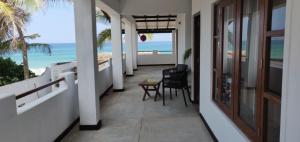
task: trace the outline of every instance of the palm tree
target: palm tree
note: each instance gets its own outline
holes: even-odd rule
[[[103,48],[104,43],[111,40],[111,29],[108,28],[108,29],[103,30],[102,32],[98,34],[97,39],[97,47],[101,48],[99,49]]]
[[[190,57],[192,52],[192,50],[193,49],[189,48],[187,49],[186,50],[184,54],[184,60],[183,58],[185,64]]]
[[[35,11],[50,3],[60,1],[69,1],[67,0],[14,0],[17,5],[24,8],[25,10],[30,11]],[[27,44],[26,40],[25,42],[26,37],[24,35],[23,30],[19,27],[17,27],[17,29],[19,37],[19,44],[22,48],[23,67],[24,69],[24,77],[25,79],[29,79],[29,73],[28,56],[27,51],[29,47],[30,44]],[[51,53],[50,46],[45,44],[38,44],[38,46],[34,46],[34,47],[38,47],[42,49],[49,49],[44,51],[49,51],[49,53]],[[29,22],[28,21],[29,14],[26,14],[25,11],[23,17],[25,17],[25,22]],[[39,35],[33,35],[34,38],[39,37]]]
[[[12,39],[4,41],[0,41],[0,55],[5,55],[21,51],[22,53],[23,62],[24,78],[27,79],[30,77],[30,72],[28,66],[27,52],[28,50],[32,50],[46,54],[51,55],[51,48],[49,44],[39,43],[29,43],[25,41],[28,40],[32,40],[37,38],[41,36],[37,34],[33,34],[31,35],[21,37],[24,39],[18,38],[17,41],[17,48],[12,48],[11,45],[13,41]],[[27,67],[27,68],[24,67],[26,63]],[[25,50],[24,51],[24,46],[27,49]]]
[[[111,40],[111,30],[112,29],[108,28],[106,29],[105,29],[101,32],[98,34],[97,39],[97,47],[101,48],[99,49],[103,48],[103,47],[105,43],[106,42]],[[111,23],[111,20],[109,15],[105,11],[98,9],[96,9],[96,18],[98,22],[107,23],[105,24],[110,23]],[[153,34],[148,33],[143,35],[145,35],[149,38],[147,39],[151,39],[153,38]]]
[[[24,78],[26,79],[30,78],[29,73],[28,56],[27,53],[30,44],[26,43],[25,39],[30,37],[25,37],[23,27],[24,29],[24,22],[28,22],[29,14],[24,10],[30,11],[34,11],[44,6],[48,3],[54,2],[60,0],[4,0],[0,0],[0,42],[6,43],[10,43],[10,45],[4,44],[5,45],[10,48],[17,49],[15,48],[20,49],[20,46],[21,47],[23,62],[24,74]],[[46,47],[45,44],[37,44],[33,47]],[[31,35],[33,36],[38,37],[37,35]],[[65,0],[63,1],[67,1],[69,0]]]
[[[19,7],[18,6],[14,1],[11,1],[1,0],[0,6],[0,22],[1,26],[0,33],[0,38],[1,42],[10,43],[7,47],[15,49],[18,48],[20,42],[22,42],[23,50],[22,49],[23,57],[24,78],[27,79],[29,78],[29,71],[28,67],[26,43],[24,37],[23,30],[24,24],[27,20],[29,16],[24,10]],[[6,41],[10,41],[11,42],[6,42]],[[18,39],[16,38],[19,37]]]
[[[103,48],[105,42],[109,41],[110,39],[111,41],[111,30],[112,29],[108,28],[106,29],[105,29],[101,32],[98,34],[97,39],[97,47],[101,48],[99,49]],[[104,23],[108,24],[106,23],[111,23],[111,20],[109,15],[104,11],[97,8],[96,11],[96,18],[98,22]]]
[[[18,52],[22,50],[23,42],[19,41],[21,40],[17,40],[18,42],[17,47],[19,48],[14,49],[10,47],[12,40],[11,38],[10,40],[4,41],[0,41],[0,55],[7,55],[13,53]],[[51,46],[49,44],[41,43],[28,43],[26,42],[28,49],[28,50],[32,50],[36,51],[49,55],[51,55],[52,51],[51,50]],[[40,35],[38,34],[31,34],[33,35],[24,36],[24,39],[27,40],[32,40],[40,37]]]
[[[24,13],[26,13],[21,9],[15,6],[15,4],[6,2],[7,1],[1,0],[0,1],[0,40],[5,40],[12,39],[13,42],[11,43],[15,44],[16,38],[18,34],[18,27],[21,31],[23,27],[26,17],[24,17]]]

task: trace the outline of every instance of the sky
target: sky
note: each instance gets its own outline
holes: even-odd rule
[[[74,16],[74,12],[73,5],[71,4],[60,4],[58,5],[54,5],[39,11],[32,13],[29,23],[27,23],[26,27],[25,32],[27,35],[34,34],[39,34],[41,37],[32,41],[28,41],[30,42],[49,43],[74,43],[75,41],[75,33]],[[153,37],[152,41],[171,41],[171,35],[169,34],[154,34]],[[103,30],[107,28],[111,28],[109,24],[97,23],[97,32],[101,32]]]

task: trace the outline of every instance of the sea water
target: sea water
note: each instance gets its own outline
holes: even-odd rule
[[[76,47],[75,43],[53,43],[55,44],[50,44],[51,48],[51,55],[50,55],[33,50],[29,50],[28,53],[29,68],[33,70],[44,68],[54,63],[64,62],[75,61],[76,59]],[[138,45],[138,51],[151,51],[155,50],[162,51],[166,51],[171,52],[172,50],[172,42],[168,41],[158,41],[152,42],[148,41],[150,42],[139,42]],[[13,53],[9,55],[5,55],[4,57],[8,57],[10,58],[18,64],[22,64],[22,56],[21,52],[16,52],[18,53]],[[106,43],[103,47],[102,49],[98,49],[98,53],[105,52],[107,53],[112,51],[111,44],[112,43]],[[125,49],[122,50],[125,52]]]

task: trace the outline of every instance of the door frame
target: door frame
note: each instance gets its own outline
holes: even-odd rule
[[[194,14],[193,15],[193,46],[192,51],[193,51],[192,55],[193,67],[194,70],[193,75],[193,83],[194,103],[199,104],[200,104],[200,46],[201,28],[201,15],[200,11]],[[197,31],[195,27],[196,19],[198,19],[199,17],[199,28]],[[196,39],[196,35],[197,33],[199,37],[198,42]],[[197,63],[197,59],[198,57],[199,61]],[[197,44],[195,43],[197,42]],[[195,46],[197,45],[197,47]],[[197,50],[197,54],[196,52]],[[196,78],[197,76],[197,80]]]

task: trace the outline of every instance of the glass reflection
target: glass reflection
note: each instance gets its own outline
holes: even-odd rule
[[[271,0],[270,3],[271,1],[272,11],[271,24],[271,28],[272,32],[274,30],[284,30],[285,28],[285,23],[286,7],[286,0]]]
[[[270,40],[270,45],[269,49],[270,55],[269,69],[268,86],[269,91],[279,95],[281,94],[282,86],[282,77],[283,61],[284,41],[284,37],[272,37]]]
[[[222,95],[221,99],[224,104],[229,107],[231,106],[232,98],[232,84],[233,66],[234,62],[233,58],[234,54],[234,26],[235,28],[234,21],[234,5],[232,4],[227,6],[224,9],[224,19],[223,24],[224,22],[223,28],[224,26],[223,37],[224,37],[223,42],[223,63],[222,82]]]
[[[280,114],[281,108],[279,104],[276,104],[270,101],[267,101],[266,118],[267,122],[266,123],[266,134],[265,141],[270,142],[279,142],[280,130]]]
[[[239,114],[242,120],[247,123],[250,127],[254,129],[256,120],[256,94],[258,61],[259,41],[258,36],[259,38],[259,17],[258,0],[243,0],[243,17],[242,21],[243,25],[242,34],[241,60],[240,72],[240,92],[239,101],[240,99],[239,108]]]

